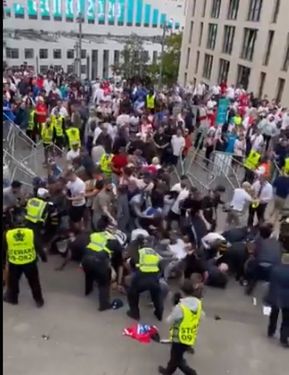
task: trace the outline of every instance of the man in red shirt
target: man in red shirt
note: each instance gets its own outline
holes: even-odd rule
[[[119,176],[123,173],[122,172],[123,168],[127,166],[128,162],[127,153],[126,155],[125,149],[124,147],[120,147],[118,154],[114,155],[112,159],[112,168],[113,172]]]

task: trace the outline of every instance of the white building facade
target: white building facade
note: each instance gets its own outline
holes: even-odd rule
[[[121,57],[121,52],[126,41],[132,34],[136,34],[143,39],[145,52],[151,61],[156,60],[161,48],[161,37],[163,33],[163,25],[167,25],[172,32],[181,31],[184,25],[186,0],[17,0],[6,0],[7,5],[4,9],[3,24],[3,59],[8,65],[16,68],[25,62],[37,72],[45,73],[50,65],[61,67],[68,72],[74,72],[75,62],[78,57],[79,25],[77,18],[80,13],[82,20],[81,71],[83,78],[95,79],[96,77],[103,78],[108,78],[112,76],[112,66],[117,65]]]
[[[226,80],[229,84],[242,85],[249,91],[260,97],[267,95],[270,99],[274,98],[281,102],[283,106],[289,107],[289,0],[189,0],[182,46],[181,60],[179,74],[179,82],[183,84],[204,82],[208,84],[214,84]]]

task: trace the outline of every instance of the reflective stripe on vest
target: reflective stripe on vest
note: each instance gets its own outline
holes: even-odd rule
[[[259,163],[261,156],[261,154],[254,150],[251,150],[248,156],[245,160],[244,163],[244,167],[250,170],[255,170]]]
[[[103,154],[100,159],[99,164],[103,173],[110,174],[112,173],[111,163],[113,156],[114,155],[111,155]]]
[[[43,214],[47,204],[46,202],[40,199],[36,198],[32,198],[28,200],[26,207],[26,214],[25,218],[30,221],[34,223],[44,222],[45,220],[43,216]]]
[[[80,134],[79,129],[75,127],[71,127],[66,130],[66,132],[68,139],[69,144],[69,148],[72,148],[72,145],[77,144],[81,145],[80,144]]]
[[[52,124],[56,132],[56,136],[58,137],[62,137],[64,135],[63,130],[63,116],[59,116],[57,117],[53,115],[51,116]]]
[[[35,116],[35,112],[33,109],[29,114],[29,116],[27,130],[33,130],[35,125],[34,116]]]
[[[155,273],[159,272],[159,266],[158,266],[160,259],[159,255],[152,249],[150,248],[142,248],[140,249],[139,250],[139,261],[138,265],[137,265],[140,271],[144,273]]]
[[[106,232],[95,232],[97,233],[92,233],[90,236],[90,242],[87,246],[87,248],[93,251],[97,252],[104,251],[111,255],[111,250],[107,247],[106,246],[108,240],[113,238],[113,236],[112,236]]]
[[[14,229],[8,230],[6,234],[6,238],[8,250],[7,249],[8,262],[17,265],[21,265],[28,264],[36,260],[36,252],[34,246],[34,235],[33,230],[26,228],[16,228]]]
[[[48,125],[44,123],[42,124],[41,137],[44,144],[48,144],[52,143],[53,139],[53,131],[54,129],[52,125],[46,126]]]
[[[147,108],[152,109],[154,109],[155,105],[155,97],[153,94],[152,96],[148,95],[146,96],[147,104]]]
[[[196,312],[192,312],[188,307],[181,303],[178,305],[182,311],[183,317],[181,321],[176,323],[171,327],[170,331],[171,341],[183,344],[190,346],[194,345],[197,337],[199,325],[201,317],[202,308],[202,304],[200,300],[196,299],[198,302],[198,307]]]

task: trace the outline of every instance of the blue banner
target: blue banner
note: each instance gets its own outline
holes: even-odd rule
[[[217,124],[222,125],[226,123],[227,119],[227,113],[229,105],[229,100],[224,98],[225,99],[220,99],[218,104],[217,117]]]

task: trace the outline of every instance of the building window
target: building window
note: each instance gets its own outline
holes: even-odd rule
[[[230,0],[229,3],[227,18],[230,20],[236,20],[238,15],[239,5],[239,0]]]
[[[86,50],[81,50],[81,59],[85,59],[86,57]]]
[[[34,57],[34,49],[30,49],[32,48],[26,49],[25,47],[24,51],[24,55],[25,59],[33,59]]]
[[[53,58],[56,59],[61,59],[61,49],[54,49],[53,52]]]
[[[48,57],[48,49],[40,49],[39,52],[39,58],[42,59],[47,59]]]
[[[6,48],[6,58],[14,59],[18,59],[19,57],[19,49],[15,48]]]
[[[186,72],[184,75],[184,84],[185,88],[187,84],[187,79],[188,75]]]
[[[285,55],[282,67],[282,70],[287,72],[289,67],[289,32],[287,35],[287,46],[285,50]]]
[[[206,11],[207,0],[203,0],[203,4],[202,17],[205,17]]]
[[[191,21],[190,26],[189,39],[188,43],[190,44],[192,43],[193,33],[193,29],[194,23],[195,22]]]
[[[276,95],[276,102],[279,103],[282,99],[282,97],[284,89],[285,83],[285,79],[279,78],[278,81]]]
[[[265,55],[263,63],[263,65],[268,65],[270,57],[272,46],[274,35],[274,31],[270,30],[269,29],[268,37],[267,46]]]
[[[209,24],[208,34],[207,47],[209,49],[210,49],[214,50],[216,42],[217,32],[217,24]]]
[[[280,7],[280,0],[275,0],[273,15],[272,19],[272,23],[276,23],[277,21],[278,16]]]
[[[156,64],[157,63],[158,55],[158,51],[153,51],[153,56],[152,61],[153,59],[153,64]]]
[[[229,61],[224,59],[220,59],[219,69],[219,73],[218,80],[220,83],[228,80],[228,75],[230,67],[230,63]]]
[[[86,65],[81,65],[81,74],[86,74]]]
[[[195,15],[196,5],[196,0],[193,0],[192,3],[192,17],[196,16]]]
[[[49,67],[47,66],[49,65],[40,65],[40,73],[43,75],[47,73]]]
[[[74,71],[74,65],[73,64],[71,65],[67,65],[67,72],[68,74],[72,74]]]
[[[258,98],[262,98],[263,96],[263,91],[266,78],[266,73],[262,72],[260,74],[259,86],[258,93]]]
[[[103,53],[103,78],[108,78],[109,70],[109,50],[104,50]]]
[[[204,25],[202,21],[200,24],[200,28],[199,37],[198,45],[200,48],[202,41],[203,29]]]
[[[211,55],[205,54],[204,62],[203,75],[204,78],[209,79],[211,78],[211,74],[213,63],[213,56]]]
[[[263,0],[250,0],[249,10],[248,15],[248,21],[259,22],[261,13],[262,6]]]
[[[241,58],[245,59],[246,60],[252,61],[254,52],[254,48],[257,36],[257,34],[258,30],[254,29],[245,28],[244,33],[243,48],[242,46]]]
[[[68,51],[67,49],[67,59],[74,59],[74,50],[73,49],[69,49]]]
[[[231,54],[232,52],[234,40],[235,32],[235,27],[233,26],[225,26],[224,29],[224,34],[223,49],[223,53]]]
[[[201,52],[197,51],[196,58],[195,70],[195,74],[199,73],[198,72],[199,64],[200,57],[200,53]]]
[[[114,53],[114,63],[115,65],[119,65],[120,61],[120,52],[119,50],[115,50]]]
[[[236,83],[239,88],[240,84],[245,90],[247,90],[250,76],[251,69],[245,66],[239,65],[238,66],[237,82]]]
[[[214,18],[219,18],[221,5],[221,0],[213,0],[212,3],[211,17]]]
[[[189,64],[190,60],[190,56],[191,50],[189,47],[187,51],[186,65],[186,69],[188,69]]]

